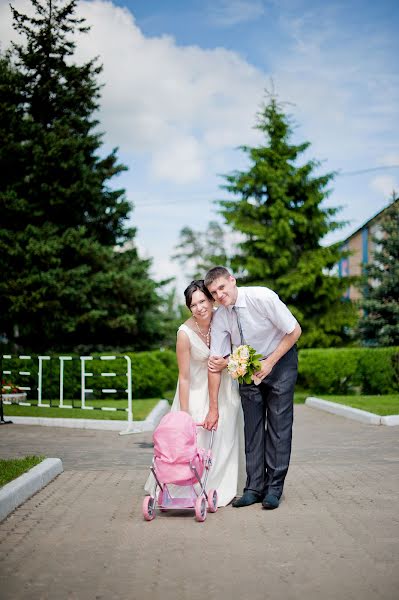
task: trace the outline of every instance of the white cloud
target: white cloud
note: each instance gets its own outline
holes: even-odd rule
[[[82,0],[78,6],[78,15],[86,18],[91,30],[77,38],[77,62],[87,61],[98,55],[104,69],[100,77],[105,85],[102,89],[100,127],[105,133],[105,141],[112,146],[118,146],[125,154],[147,156],[149,173],[153,177],[179,184],[186,184],[199,181],[215,162],[223,162],[223,152],[244,142],[248,143],[257,138],[252,126],[264,83],[264,74],[240,57],[237,53],[220,48],[205,50],[197,46],[179,46],[171,36],[145,37],[129,10],[101,0]],[[0,13],[2,38],[8,43],[12,35],[8,6],[2,5]],[[24,13],[27,6],[26,0],[15,0],[14,5]]]
[[[126,9],[115,7],[112,3],[95,0],[91,2],[83,1],[79,4],[79,14],[85,16],[92,27],[91,32],[79,39],[78,58],[86,60],[97,54],[104,66],[103,79],[106,84],[102,91],[101,112],[101,126],[107,133],[107,141],[124,151],[148,155],[150,173],[157,178],[184,184],[199,181],[206,170],[208,157],[255,137],[251,127],[265,76],[236,53],[220,48],[205,50],[195,46],[178,46],[171,36],[145,37],[135,22],[133,15]]]
[[[370,187],[377,192],[381,194],[386,198],[391,197],[394,190],[398,193],[399,191],[399,186],[398,181],[395,177],[387,175],[381,175],[372,179],[370,183]]]
[[[201,157],[201,150],[200,145],[194,137],[185,136],[180,139],[176,138],[172,142],[162,148],[156,153],[152,162],[152,171],[155,176],[161,179],[168,179],[176,183],[187,183],[193,181],[199,180],[205,171],[205,158]]]
[[[11,15],[10,4],[18,11],[29,16],[33,15],[34,11],[31,2],[28,0],[19,0],[10,2],[9,0],[0,0],[0,48],[3,52],[10,45],[11,41],[17,42],[17,35],[12,26],[12,19]]]
[[[265,8],[263,0],[214,0],[209,8],[209,18],[211,23],[218,26],[227,27],[234,26],[244,22],[251,21],[264,15],[265,13]]]

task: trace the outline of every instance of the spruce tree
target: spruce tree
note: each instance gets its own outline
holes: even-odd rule
[[[10,121],[1,123],[7,142],[0,156],[0,212],[2,216],[0,239],[1,264],[7,275],[0,283],[1,308],[0,331],[20,349],[43,351],[80,348],[93,349],[106,347],[133,348],[149,347],[158,340],[159,306],[155,283],[148,276],[150,261],[141,260],[134,245],[135,230],[126,225],[131,208],[123,190],[112,188],[108,182],[126,168],[117,161],[116,149],[104,157],[102,151],[102,138],[95,115],[99,106],[100,88],[97,79],[102,68],[95,59],[79,66],[74,61],[74,34],[87,31],[84,21],[75,16],[77,0],[31,0],[36,15],[29,17],[12,8],[14,29],[25,38],[22,43],[13,45],[11,60],[5,60],[1,71],[2,103],[11,116]],[[17,167],[7,171],[15,158]],[[14,93],[9,78],[14,78]]]
[[[292,124],[273,95],[269,99],[258,115],[257,128],[261,131],[263,138],[262,144],[256,147],[241,146],[249,161],[249,168],[244,171],[236,171],[226,176],[227,183],[223,186],[234,198],[220,201],[221,213],[233,230],[242,233],[244,239],[239,245],[239,250],[232,260],[233,268],[244,273],[240,281],[248,285],[264,285],[276,291],[297,317],[303,328],[301,343],[303,347],[341,345],[348,340],[348,326],[352,326],[356,319],[354,309],[350,303],[341,300],[349,281],[334,275],[334,269],[342,255],[339,243],[323,247],[321,242],[326,235],[343,225],[334,218],[339,209],[323,206],[323,202],[329,194],[328,187],[335,173],[320,175],[314,173],[320,166],[319,161],[309,160],[300,165],[300,159],[310,146],[309,142],[292,144]]]
[[[197,231],[187,226],[181,229],[179,244],[174,248],[178,251],[172,256],[172,260],[176,260],[185,271],[185,276],[189,279],[203,279],[207,271],[216,264],[222,264],[228,267],[230,266],[230,259],[227,254],[227,233],[221,225],[215,221],[210,221],[205,231]]]
[[[360,302],[363,314],[359,324],[359,333],[364,343],[369,345],[382,346],[399,345],[399,199],[393,195],[393,201],[384,214],[381,224],[381,236],[374,237],[375,250],[372,263],[365,266],[365,272],[362,283],[363,300]]]

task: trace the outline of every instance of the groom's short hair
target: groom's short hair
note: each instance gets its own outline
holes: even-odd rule
[[[231,276],[231,274],[228,270],[228,269],[222,266],[216,266],[208,271],[204,279],[205,286],[208,287],[217,279],[222,277],[227,278]]]

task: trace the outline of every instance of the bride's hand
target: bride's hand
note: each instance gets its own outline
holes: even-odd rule
[[[215,409],[210,409],[206,417],[202,426],[206,429],[208,430],[217,429],[219,414],[218,416],[218,411]]]

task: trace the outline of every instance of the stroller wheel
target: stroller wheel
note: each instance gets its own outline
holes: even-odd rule
[[[150,521],[154,519],[156,515],[155,510],[155,498],[151,496],[146,496],[143,501],[142,509],[143,511],[143,515],[145,520]]]
[[[217,491],[216,489],[212,489],[208,491],[208,508],[211,513],[213,513],[217,511],[218,507],[218,496]]]
[[[200,522],[201,522],[205,521],[207,514],[207,504],[206,500],[204,496],[199,496],[196,500],[195,506],[195,510],[196,520]]]

